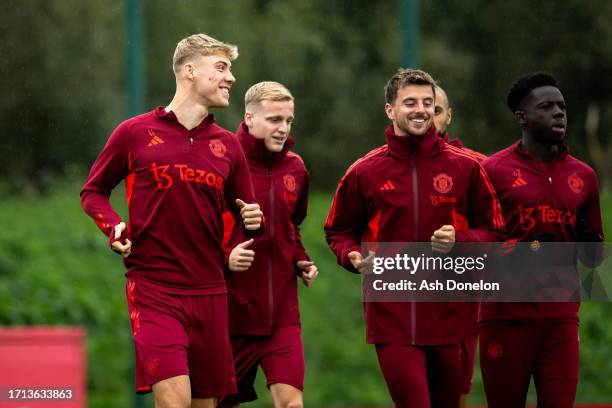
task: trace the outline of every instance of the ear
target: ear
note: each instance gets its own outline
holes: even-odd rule
[[[447,113],[447,126],[451,124],[452,120],[452,108],[449,107]]]
[[[192,63],[185,63],[183,67],[183,71],[185,78],[190,79],[188,80],[193,80],[194,77],[195,67]]]
[[[248,128],[252,128],[253,126],[253,115],[251,112],[245,111],[244,116],[244,122]]]
[[[392,105],[388,103],[386,103],[384,107],[385,113],[386,111],[387,116],[390,120],[394,120],[393,113],[394,109]]]
[[[525,112],[520,110],[517,110],[514,114],[517,121],[520,125],[525,125],[527,122]]]

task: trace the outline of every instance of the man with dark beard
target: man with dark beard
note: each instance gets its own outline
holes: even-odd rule
[[[433,122],[436,84],[429,74],[421,70],[401,69],[387,82],[385,112],[392,123],[386,129],[387,144],[372,151],[354,163],[340,181],[325,225],[327,240],[340,265],[353,273],[365,273],[367,264],[361,253],[362,243],[387,242],[431,242],[432,251],[442,254],[448,253],[456,242],[492,242],[504,238],[504,228],[501,210],[489,181],[478,161],[461,150],[444,142],[437,134]],[[364,303],[367,342],[375,345],[379,363],[396,407],[441,407],[456,408],[459,403],[463,374],[461,342],[470,331],[466,303],[375,302]]]

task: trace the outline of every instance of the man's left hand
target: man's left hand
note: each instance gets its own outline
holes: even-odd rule
[[[254,231],[260,229],[262,223],[263,213],[260,208],[259,204],[255,203],[249,204],[240,199],[236,199],[236,203],[239,207],[241,216],[246,229]]]
[[[319,272],[314,262],[310,261],[303,260],[297,262],[297,266],[302,272],[302,279],[303,283],[306,287],[310,287],[312,283],[316,280]]]
[[[455,240],[455,230],[454,226],[450,225],[443,225],[442,227],[435,231],[431,237],[432,249],[434,253],[444,254],[448,254],[454,246]]]

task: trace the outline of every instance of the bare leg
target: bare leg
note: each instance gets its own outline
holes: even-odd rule
[[[185,375],[181,375],[157,382],[151,386],[154,394],[155,404],[155,408],[189,408],[191,403],[191,390],[189,377]]]
[[[467,403],[468,395],[470,394],[462,394],[460,395],[459,408],[465,408],[467,407]]]
[[[191,408],[215,408],[216,406],[216,398],[207,398],[205,399],[192,399],[191,406]]]
[[[303,400],[302,391],[288,384],[277,383],[270,386],[271,395],[274,402],[274,408],[303,408]]]

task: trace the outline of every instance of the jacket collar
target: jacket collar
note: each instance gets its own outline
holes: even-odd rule
[[[464,146],[460,140],[459,138],[450,140],[448,132],[445,132],[443,136],[440,136],[441,139],[445,142],[451,145],[459,148],[463,148]]]
[[[385,131],[389,153],[392,155],[401,159],[411,159],[421,157],[429,157],[441,151],[445,142],[438,136],[434,125],[429,129],[427,133],[419,138],[408,136],[397,136],[394,132],[393,126],[391,123]]]
[[[518,141],[514,143],[513,147],[513,151],[520,156],[524,158],[532,161],[538,163],[546,164],[536,157],[532,155],[529,151],[523,149],[521,142],[521,138]],[[565,144],[559,145],[559,150],[557,154],[553,159],[552,162],[557,162],[562,160],[566,158],[569,153],[569,147]]]
[[[186,129],[178,120],[174,112],[172,111],[166,111],[165,107],[159,106],[155,108],[154,112],[157,117],[163,120],[166,120],[182,128],[182,129]],[[203,130],[209,127],[215,123],[215,119],[214,114],[210,113],[192,130],[190,130],[195,132]]]
[[[243,148],[246,157],[249,159],[270,167],[283,160],[295,143],[291,137],[288,138],[280,152],[271,152],[267,149],[263,140],[256,138],[251,134],[249,133],[248,128],[244,122],[241,122],[236,133]]]

